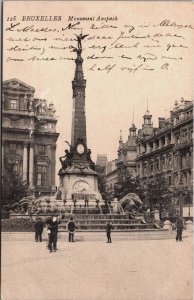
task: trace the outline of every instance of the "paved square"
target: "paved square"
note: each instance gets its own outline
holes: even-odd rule
[[[115,241],[111,244],[108,244],[103,241],[80,241],[73,243],[69,243],[64,240],[60,239],[58,243],[59,250],[55,253],[49,253],[46,247],[46,242],[38,243],[34,243],[32,234],[32,240],[2,240],[2,294],[1,296],[3,300],[99,300],[188,300],[192,299],[192,238],[185,238],[183,242],[177,242],[173,239],[165,240],[127,240]]]

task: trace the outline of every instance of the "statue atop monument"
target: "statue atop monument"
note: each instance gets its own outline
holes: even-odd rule
[[[82,31],[80,35],[76,35],[76,37],[75,42],[76,40],[78,44],[78,48],[74,48],[74,50],[73,51],[78,53],[81,54],[82,50],[82,41],[86,36],[87,38],[88,34],[84,35],[83,36]]]

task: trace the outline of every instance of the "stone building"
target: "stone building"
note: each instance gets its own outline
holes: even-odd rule
[[[193,143],[193,103],[182,98],[179,104],[176,100],[173,110],[170,113],[170,117],[167,119],[163,118],[159,118],[159,124],[158,128],[154,128],[151,120],[152,116],[148,110],[144,116],[144,123],[138,132],[137,143],[137,157],[135,161],[136,163],[136,175],[139,176],[142,181],[146,181],[148,179],[160,174],[165,177],[170,187],[172,185],[176,187],[181,183],[187,189],[191,191],[192,187]]]
[[[125,180],[127,176],[131,175],[131,176],[135,177],[136,171],[136,164],[135,162],[137,150],[135,149],[137,148],[136,141],[137,137],[136,132],[137,129],[133,122],[131,126],[129,129],[129,133],[127,141],[124,143],[122,139],[122,135],[120,134],[119,146],[118,153],[118,158],[116,163],[118,175],[118,181],[121,181]]]
[[[55,181],[56,147],[56,143],[59,135],[56,131],[56,126],[57,120],[55,116],[55,110],[52,103],[48,105],[46,100],[37,98],[34,97],[35,89],[27,84],[17,79],[11,79],[3,82],[2,87],[2,172],[4,173],[10,166],[14,172],[22,175],[24,181],[28,182],[31,191],[37,195],[50,194],[56,192]]]
[[[116,160],[108,161],[106,169],[106,183],[107,189],[111,192],[115,191],[114,190],[114,186],[118,181],[118,177],[117,162],[117,158]]]
[[[98,173],[103,174],[105,175],[106,173],[106,169],[108,161],[107,156],[106,154],[98,154],[97,156],[96,165],[96,169]]]

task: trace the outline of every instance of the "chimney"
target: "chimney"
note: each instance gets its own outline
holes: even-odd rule
[[[165,126],[165,118],[159,117],[158,119],[159,129],[166,127]]]

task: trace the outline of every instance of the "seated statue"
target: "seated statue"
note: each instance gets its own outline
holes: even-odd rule
[[[59,158],[62,165],[63,170],[64,169],[68,167],[69,166],[71,166],[71,162],[72,154],[73,153],[69,152],[70,151],[66,149],[65,151],[65,155]]]
[[[89,149],[87,149],[87,158],[90,163],[90,166],[92,170],[95,170],[95,163],[92,161],[91,156],[91,150]]]

